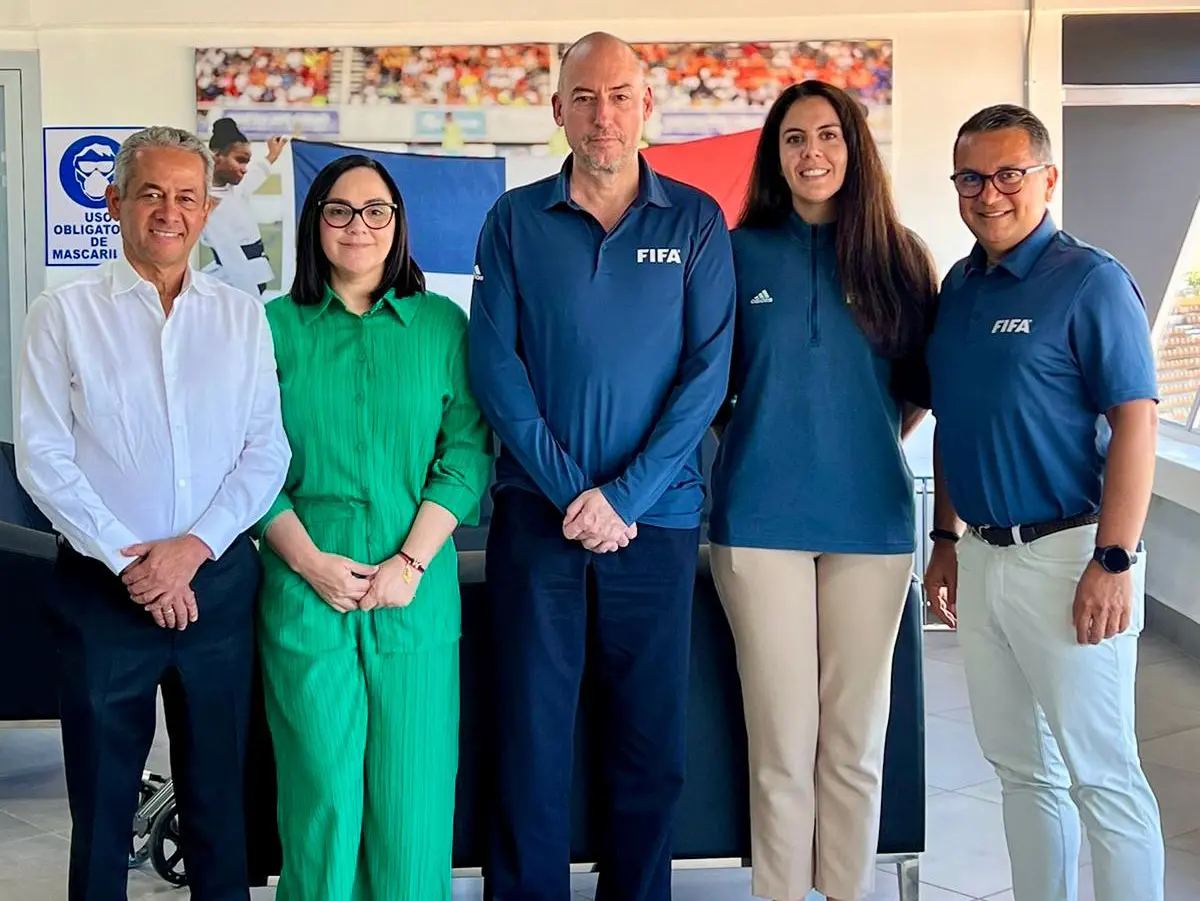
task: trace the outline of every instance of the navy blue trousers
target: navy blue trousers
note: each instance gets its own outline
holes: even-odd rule
[[[130,599],[122,582],[100,563],[61,546],[55,569],[55,587],[50,604],[56,628],[60,667],[60,715],[67,787],[72,823],[68,884],[68,901],[123,901],[127,898],[128,856],[141,777],[155,734],[157,693],[161,684],[181,833],[180,839],[191,895],[195,901],[246,901],[249,897],[246,854],[244,770],[250,719],[254,657],[254,606],[260,575],[259,557],[249,538],[238,539],[220,560],[204,563],[192,583],[200,616],[182,632],[160,628],[143,608]]]
[[[602,785],[594,797],[605,799],[596,901],[663,901],[670,898],[672,831],[684,776],[685,718],[692,603],[700,531],[639,527],[639,535],[625,550],[596,555],[562,536],[562,515],[549,501],[518,488],[499,491],[489,529],[487,556],[494,696],[495,802],[484,870],[487,901],[563,901],[570,898],[571,798],[576,714],[585,664],[597,689]]]

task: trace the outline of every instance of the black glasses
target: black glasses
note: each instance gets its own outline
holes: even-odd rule
[[[336,228],[345,228],[350,224],[355,215],[359,215],[366,226],[374,230],[382,229],[391,223],[397,207],[397,203],[373,202],[358,209],[342,201],[321,201],[320,208],[322,217],[329,226]]]
[[[954,173],[951,178],[959,195],[965,198],[973,198],[982,193],[987,182],[990,181],[1001,194],[1010,195],[1018,193],[1023,186],[1026,175],[1049,168],[1051,164],[1039,164],[1022,168],[1009,167],[1000,169],[988,175],[969,170]]]

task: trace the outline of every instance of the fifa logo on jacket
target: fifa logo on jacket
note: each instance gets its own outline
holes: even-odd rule
[[[995,321],[991,330],[992,334],[1002,333],[1003,334],[1018,333],[1029,334],[1031,331],[1032,320],[1027,318],[1003,318]]]
[[[650,262],[651,263],[668,263],[681,264],[682,262],[679,249],[673,248],[639,248],[636,252],[636,258],[638,263]]]

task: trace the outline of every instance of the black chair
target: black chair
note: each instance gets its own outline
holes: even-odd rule
[[[4,588],[0,595],[0,721],[58,719],[58,704],[55,677],[55,646],[45,603],[45,595],[56,550],[56,540],[49,523],[28,497],[16,478],[12,443],[2,442],[0,446],[0,573]]]
[[[52,528],[48,520],[35,505],[17,480],[14,445],[10,442],[0,442],[0,457],[3,461],[0,465],[0,521],[45,533],[52,533]]]

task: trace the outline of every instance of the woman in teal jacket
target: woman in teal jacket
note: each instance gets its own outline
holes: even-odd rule
[[[781,901],[803,898],[814,885],[832,901],[856,901],[871,890],[879,822],[880,779],[889,705],[891,659],[912,570],[915,530],[913,483],[901,442],[924,414],[915,388],[938,285],[934,268],[922,244],[898,222],[880,157],[859,104],[836,87],[812,81],[787,88],[769,112],[761,133],[745,211],[732,235],[738,302],[730,403],[717,422],[721,440],[712,475],[711,556],[714,577],[735,637],[749,739],[754,895]]]

